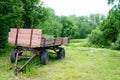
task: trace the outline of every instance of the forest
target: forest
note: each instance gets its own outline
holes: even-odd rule
[[[39,28],[43,30],[43,33],[52,37],[64,37],[66,36],[70,38],[71,39],[80,39],[89,38],[88,42],[91,44],[101,46],[113,46],[117,49],[120,49],[120,18],[119,1],[118,4],[114,5],[114,1],[112,0],[108,0],[108,5],[113,5],[112,9],[110,9],[109,14],[106,16],[102,14],[91,14],[87,16],[78,16],[74,15],[64,16],[59,16],[55,15],[55,13],[53,9],[45,7],[44,6],[41,1],[37,0],[32,0],[34,1],[29,0],[25,1],[23,0],[19,0],[13,1],[15,0],[10,0],[6,1],[2,0],[0,2],[1,7],[0,8],[0,26],[1,24],[0,31],[0,42],[3,42],[0,44],[0,48],[5,48],[8,43],[7,42],[8,33],[11,27],[12,28],[16,27],[23,28]]]
[[[112,6],[110,10],[109,11],[108,15],[100,14],[92,14],[85,16],[78,16],[74,15],[62,16],[56,15],[54,9],[47,7],[46,8],[41,0],[0,0],[0,57],[0,61],[1,63],[5,60],[6,63],[9,63],[8,65],[4,64],[0,66],[0,74],[2,74],[3,69],[7,70],[3,74],[7,74],[8,69],[5,67],[4,69],[3,66],[11,66],[9,59],[8,61],[10,51],[14,46],[8,43],[8,32],[9,32],[11,28],[31,28],[42,29],[42,33],[47,37],[49,38],[64,37],[69,37],[70,41],[70,44],[66,45],[65,44],[66,52],[68,52],[68,57],[65,61],[57,61],[55,62],[52,64],[52,60],[48,63],[48,67],[44,67],[40,65],[37,66],[42,67],[42,69],[36,69],[45,72],[45,73],[41,73],[40,79],[47,80],[50,78],[50,74],[52,74],[43,69],[52,69],[52,68],[51,64],[56,68],[61,71],[62,66],[64,68],[65,74],[69,73],[68,75],[62,78],[60,78],[60,76],[53,74],[56,76],[51,78],[54,80],[78,80],[79,78],[83,80],[99,80],[100,77],[100,80],[119,80],[120,78],[118,77],[120,72],[118,68],[115,67],[120,65],[116,63],[120,62],[118,58],[120,58],[119,56],[120,44],[120,0],[108,0],[108,6]],[[84,67],[86,68],[88,67],[84,65],[90,65],[88,64],[93,62],[91,61],[96,61],[95,67],[93,63],[93,65],[97,71],[98,65],[103,73],[104,74],[100,73],[102,75],[97,76],[93,75],[95,70],[94,69],[89,73],[93,73],[91,75],[86,72],[86,74],[81,73],[76,70],[77,65],[82,71]],[[36,67],[34,67],[30,70],[28,66],[28,69],[25,70],[29,72],[22,76],[22,75],[18,76],[20,80],[24,80],[29,79],[29,75],[31,76],[37,74],[37,71],[35,71]],[[6,80],[10,78],[11,78],[11,74],[7,75],[9,76],[0,75],[0,76],[0,80]],[[115,75],[112,71],[113,69],[118,70],[117,75],[118,76],[112,77],[114,76],[110,77],[112,74]],[[77,55],[79,55],[78,59],[81,60],[81,58],[83,59],[81,62],[82,67],[78,66],[79,61],[74,57],[77,57]],[[106,71],[105,71],[107,65],[109,65],[108,69],[111,75],[105,76],[104,75],[108,72]],[[96,51],[94,55],[90,54],[87,54],[87,52],[85,52],[90,50],[92,50],[92,52]],[[105,64],[102,62],[106,61],[106,55],[109,61],[107,62],[111,64],[110,65]],[[48,74],[48,78],[43,78],[44,74]],[[91,56],[97,57],[96,60],[92,60]],[[68,60],[72,59],[73,57],[73,61],[76,61],[76,65],[75,63],[71,61],[71,62]],[[68,67],[64,66],[64,64],[68,66],[68,65],[72,64],[71,63],[75,64]],[[76,71],[75,73],[81,75],[74,75],[73,74],[74,69]],[[35,64],[31,63],[30,66],[36,66],[36,62]],[[69,69],[67,72],[67,68],[73,70],[69,72]],[[73,53],[75,52],[76,55],[70,54]],[[59,73],[59,71],[56,71],[56,74]],[[12,75],[12,78],[16,77]],[[75,77],[69,77],[73,75],[74,76]],[[103,55],[105,54],[103,53],[109,53],[107,54]],[[58,66],[57,65],[60,65],[59,69]],[[31,80],[34,78],[32,76]],[[77,53],[81,53],[82,54],[77,54]],[[110,58],[109,60],[108,58],[109,56]],[[38,80],[37,78],[34,80]],[[75,50],[72,51],[71,49]],[[55,63],[58,64],[56,65],[54,63]],[[62,73],[61,76],[63,76]],[[105,57],[104,59],[102,58]],[[101,61],[100,63],[98,62]],[[82,64],[85,63],[87,64]]]

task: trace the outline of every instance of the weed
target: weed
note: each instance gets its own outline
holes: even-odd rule
[[[66,52],[66,57],[64,60],[60,60],[56,58],[56,54],[50,54],[50,57],[47,65],[44,65],[40,64],[40,60],[39,57],[37,57],[29,64],[24,69],[23,73],[19,74],[16,76],[14,75],[13,70],[14,69],[10,70],[8,69],[15,64],[11,64],[9,60],[9,52],[11,48],[10,45],[8,49],[9,50],[4,51],[7,53],[3,53],[6,55],[0,56],[0,64],[1,62],[0,69],[0,80],[9,80],[13,79],[22,80],[59,80],[120,80],[120,53],[119,51],[107,49],[101,48],[83,47],[84,44],[86,44],[86,40],[72,40],[71,43],[64,46],[63,47],[65,48]],[[18,63],[21,65],[27,60],[22,60]]]

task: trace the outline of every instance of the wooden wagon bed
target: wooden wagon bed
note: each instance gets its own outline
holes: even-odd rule
[[[37,47],[45,47],[59,45],[65,44],[69,42],[68,38],[66,37],[63,38],[63,37],[56,38],[52,39],[46,38],[43,36],[42,31],[41,29],[20,29],[12,28],[9,33],[8,42],[15,45],[19,46],[30,47],[34,48]]]

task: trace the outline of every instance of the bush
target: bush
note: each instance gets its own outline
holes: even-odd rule
[[[119,34],[115,43],[115,48],[120,50],[120,34]]]
[[[102,31],[98,30],[93,30],[91,34],[90,35],[88,40],[90,44],[99,45],[99,46],[103,46],[106,45],[104,46],[108,45],[108,43],[105,39],[103,35]]]

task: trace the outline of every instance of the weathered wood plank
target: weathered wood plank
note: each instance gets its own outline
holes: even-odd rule
[[[19,29],[19,33],[22,34],[20,33],[25,34],[30,34],[31,33],[31,29]],[[42,30],[40,29],[33,29],[33,34],[37,34],[41,35],[42,34]],[[17,29],[15,28],[11,28],[11,31],[9,32],[17,33]]]
[[[49,46],[60,45],[68,43],[68,38],[67,37],[61,38],[63,37],[51,39],[47,38],[44,38],[42,35],[42,31],[39,29],[33,29],[33,31],[32,38],[31,37],[31,29],[19,29],[17,41],[17,46],[33,47],[44,47]],[[16,39],[17,29],[16,28],[12,28],[9,33],[8,42],[12,44],[15,44]],[[32,40],[30,41],[31,38]]]

